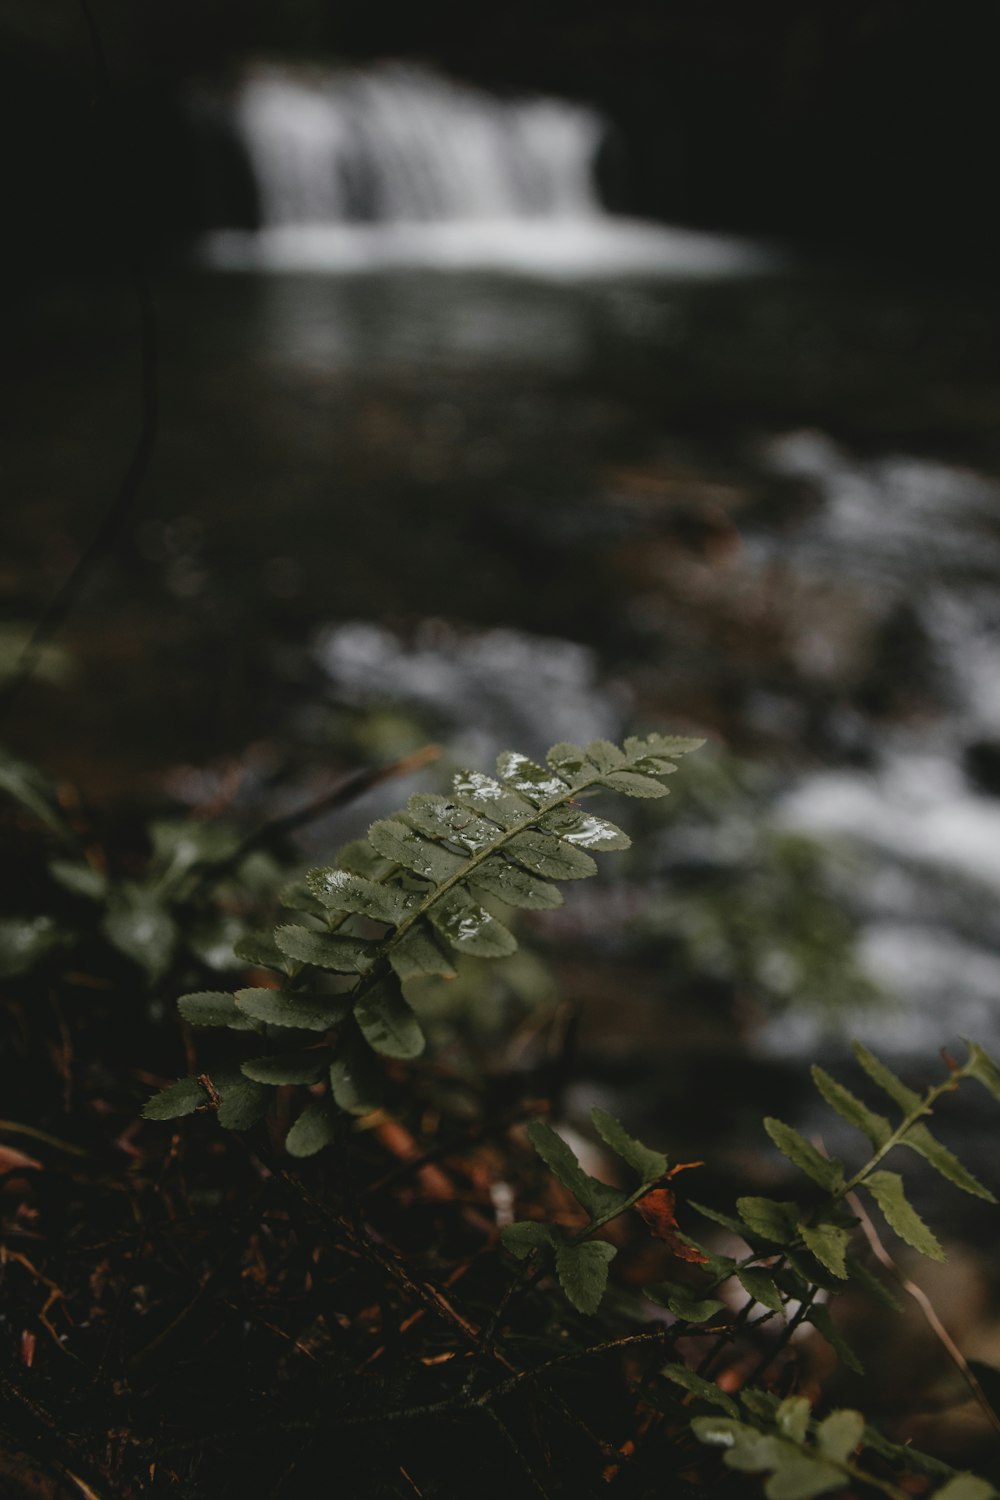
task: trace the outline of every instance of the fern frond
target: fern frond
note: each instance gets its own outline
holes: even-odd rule
[[[278,926],[273,936],[242,950],[280,973],[280,988],[181,997],[180,1011],[193,1024],[283,1032],[274,1052],[245,1063],[243,1074],[257,1089],[315,1075],[318,1057],[329,1067],[330,1095],[341,1110],[364,1114],[378,1101],[369,1051],[394,1059],[412,1060],[424,1049],[423,1033],[402,988],[407,980],[428,975],[452,976],[461,957],[502,958],[517,949],[516,936],[492,907],[497,901],[510,911],[551,909],[563,901],[555,881],[583,879],[598,871],[592,854],[629,848],[630,840],[620,827],[577,806],[579,796],[607,789],[642,799],[667,795],[661,779],[677,769],[676,761],[702,741],[655,735],[616,746],[599,739],[584,747],[563,743],[552,747],[543,765],[516,751],[499,755],[494,776],[474,771],[455,774],[450,796],[416,794],[400,812],[374,822],[367,837],[345,847],[334,867],[314,869],[283,893],[283,902],[299,912],[303,920]],[[289,1149],[302,1156],[325,1144],[331,1132],[314,1098],[289,1136]],[[158,1096],[146,1109],[163,1119],[164,1096]]]

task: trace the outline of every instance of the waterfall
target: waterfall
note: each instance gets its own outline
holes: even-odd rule
[[[235,141],[253,177],[259,213],[257,230],[215,230],[203,246],[204,258],[214,267],[344,271],[396,266],[486,267],[559,275],[623,269],[714,273],[757,268],[762,252],[726,239],[614,218],[600,205],[594,163],[608,127],[595,109],[555,98],[506,99],[435,74],[426,68],[396,62],[361,70],[257,64],[247,69],[234,97],[221,107],[228,136]],[[220,101],[199,111],[218,120]]]
[[[298,76],[270,67],[246,79],[236,104],[238,127],[257,182],[262,216],[265,226],[360,222],[443,222],[530,217],[586,216],[599,212],[591,169],[604,126],[594,111],[559,100],[505,101],[410,66],[391,64],[369,72]]]

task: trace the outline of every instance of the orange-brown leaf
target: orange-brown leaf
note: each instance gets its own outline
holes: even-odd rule
[[[663,1240],[678,1259],[693,1263],[703,1264],[707,1257],[699,1250],[683,1242],[678,1236],[678,1227],[676,1217],[676,1196],[669,1187],[659,1187],[639,1199],[635,1206],[653,1235]]]

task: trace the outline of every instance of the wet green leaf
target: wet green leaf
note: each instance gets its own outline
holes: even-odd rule
[[[799,1446],[804,1443],[808,1431],[811,1412],[810,1403],[803,1397],[792,1396],[781,1401],[775,1416],[775,1423],[780,1434]]]
[[[864,1419],[861,1413],[850,1409],[840,1409],[831,1413],[819,1424],[816,1435],[818,1452],[822,1457],[842,1463],[848,1460],[860,1444],[864,1430]]]
[[[315,1083],[322,1077],[330,1062],[330,1051],[325,1048],[270,1054],[252,1059],[242,1064],[242,1071],[246,1077],[263,1084],[274,1086]]]
[[[440,844],[428,839],[397,819],[384,819],[373,824],[369,831],[369,838],[373,846],[388,859],[421,877],[439,883],[463,871],[466,862],[463,856],[446,849]]]
[[[572,786],[582,779],[588,779],[592,773],[592,767],[587,761],[586,753],[581,747],[570,742],[559,742],[551,747],[547,753],[546,760],[550,767]]]
[[[148,1100],[142,1110],[143,1118],[158,1121],[168,1120],[188,1115],[192,1113],[209,1102],[206,1090],[197,1078],[184,1078],[157,1093]]]
[[[869,1292],[871,1296],[883,1306],[894,1312],[902,1311],[902,1304],[889,1287],[863,1262],[850,1254],[846,1259],[849,1276]]]
[[[590,1240],[579,1244],[563,1243],[556,1248],[556,1271],[561,1286],[568,1299],[581,1313],[592,1314],[597,1311],[606,1289],[610,1263],[617,1253],[615,1247],[603,1241]]]
[[[543,767],[521,753],[508,751],[500,754],[496,763],[498,776],[503,783],[538,805],[570,794],[571,786],[550,767]]]
[[[809,1308],[805,1319],[814,1326],[831,1346],[840,1360],[848,1369],[857,1374],[864,1374],[864,1369],[856,1354],[840,1332],[833,1320],[829,1310],[825,1304],[815,1303]]]
[[[945,1178],[969,1194],[993,1203],[997,1201],[993,1193],[983,1186],[948,1149],[941,1144],[921,1122],[910,1127],[901,1143],[922,1156]]]
[[[109,903],[102,927],[105,936],[115,948],[142,968],[151,982],[161,979],[170,966],[179,937],[177,926],[171,915],[150,892],[129,882],[118,887]]]
[[[563,904],[563,897],[557,887],[530,874],[525,870],[509,862],[499,854],[488,858],[473,870],[469,878],[469,884],[474,890],[484,892],[501,900],[511,907],[530,910],[554,909]]]
[[[652,774],[670,773],[675,759],[699,749],[705,743],[704,739],[653,734],[645,738],[628,737],[623,744],[628,764],[635,769]]]
[[[535,874],[561,880],[586,878],[596,873],[597,865],[590,855],[555,837],[535,830],[527,830],[513,835],[504,848],[509,857]]]
[[[846,1279],[848,1274],[845,1259],[850,1237],[846,1230],[830,1223],[822,1223],[814,1225],[800,1224],[799,1231],[803,1242],[816,1259],[836,1277]]]
[[[969,1056],[964,1066],[969,1075],[982,1084],[996,1100],[1000,1102],[1000,1068],[990,1055],[978,1043],[965,1039],[969,1052]]]
[[[338,1124],[338,1112],[326,1097],[312,1100],[308,1103],[292,1125],[285,1140],[285,1147],[290,1155],[300,1158],[312,1156],[334,1141]]]
[[[250,1016],[238,1008],[233,995],[227,992],[192,992],[179,998],[176,1004],[180,1013],[192,1026],[207,1027],[224,1027],[239,1031],[256,1031],[258,1027]]]
[[[765,1271],[755,1268],[743,1267],[736,1270],[737,1277],[746,1292],[757,1302],[773,1311],[781,1312],[784,1304],[777,1286],[772,1277]]]
[[[361,1036],[353,1022],[338,1039],[335,1055],[330,1065],[330,1081],[333,1098],[340,1108],[354,1115],[365,1115],[379,1107],[382,1101],[383,1077],[374,1055]]]
[[[569,1145],[549,1126],[541,1121],[533,1121],[526,1130],[531,1143],[553,1173],[595,1220],[625,1205],[628,1195],[597,1181],[583,1170]]]
[[[312,1031],[325,1031],[342,1021],[349,1012],[352,1000],[351,995],[320,995],[265,988],[248,988],[237,991],[235,997],[237,1007],[246,1015],[273,1025]]]
[[[458,772],[452,782],[456,802],[496,823],[505,830],[514,829],[537,814],[534,803],[510,788],[503,786],[493,778],[481,772]]]
[[[280,950],[287,956],[299,962],[343,974],[363,974],[370,968],[374,955],[374,945],[363,939],[318,931],[302,926],[288,925],[275,929],[275,940]]]
[[[454,966],[438,944],[422,918],[407,930],[388,950],[389,962],[400,979],[404,980],[426,976],[454,978],[456,973]]]
[[[557,1242],[557,1237],[554,1231],[549,1225],[535,1221],[519,1221],[504,1227],[501,1231],[501,1240],[505,1248],[516,1257],[522,1260],[539,1250],[547,1248],[554,1248]]]
[[[357,839],[347,843],[338,851],[335,862],[337,866],[349,872],[374,881],[382,879],[392,869],[395,862],[386,858],[375,849],[367,839]]]
[[[816,1087],[828,1104],[850,1124],[867,1136],[876,1147],[883,1146],[892,1134],[892,1127],[886,1118],[870,1110],[852,1093],[815,1064],[811,1070]]]
[[[43,774],[34,767],[0,749],[0,792],[5,792],[18,802],[64,843],[75,844],[76,839],[58,804],[54,788]]]
[[[666,797],[669,789],[653,778],[630,771],[618,771],[602,777],[601,784],[609,789],[631,797],[652,799]]]
[[[968,1473],[958,1475],[946,1482],[944,1486],[934,1492],[930,1500],[993,1500],[998,1491],[988,1481]]]
[[[605,739],[594,739],[585,748],[585,753],[589,762],[599,772],[603,773],[616,771],[628,765],[626,754],[617,746]]]
[[[881,1170],[867,1174],[861,1185],[877,1202],[887,1222],[900,1238],[924,1255],[938,1261],[944,1261],[946,1257],[940,1243],[915,1212],[906,1198],[902,1178],[898,1173]]]
[[[85,863],[71,860],[56,859],[51,861],[48,866],[50,874],[63,888],[74,894],[89,900],[103,900],[108,893],[109,883],[106,874]]]
[[[717,1298],[700,1298],[690,1287],[668,1280],[663,1281],[643,1287],[643,1293],[649,1300],[666,1307],[678,1317],[689,1323],[696,1324],[707,1322],[724,1310],[725,1304]]]
[[[780,1152],[828,1192],[836,1192],[844,1181],[843,1170],[839,1162],[825,1157],[795,1129],[772,1117],[766,1117],[763,1122],[765,1129]]]
[[[717,1407],[735,1419],[738,1415],[738,1409],[732,1398],[724,1393],[716,1384],[684,1366],[674,1363],[667,1363],[660,1371],[661,1375],[701,1399]]]
[[[278,948],[271,932],[246,934],[235,943],[234,950],[235,957],[244,963],[254,967],[274,969],[283,973],[287,971],[288,961]]]
[[[398,977],[390,973],[370,987],[364,987],[354,1007],[354,1017],[361,1032],[369,1046],[375,1051],[393,1058],[407,1060],[417,1057],[425,1048],[425,1038],[415,1014],[403,995]]]
[[[233,1069],[221,1069],[211,1075],[213,1084],[219,1096],[218,1121],[224,1128],[240,1131],[248,1130],[263,1117],[272,1097],[270,1088],[243,1075],[241,1071]]]
[[[856,1040],[851,1046],[857,1060],[874,1083],[897,1104],[905,1115],[911,1114],[921,1106],[921,1096],[909,1087],[900,1079],[867,1048]]]
[[[68,942],[71,936],[51,917],[45,916],[0,919],[0,978],[11,978],[28,971],[48,954]]]
[[[407,890],[393,882],[376,882],[342,869],[325,868],[308,871],[305,883],[320,902],[331,911],[361,915],[390,926],[396,926],[418,906],[426,894],[426,890]]]
[[[553,834],[569,843],[581,848],[610,851],[628,849],[631,845],[631,839],[620,829],[610,822],[571,807],[559,807],[543,815],[538,826],[546,832]]]
[[[471,853],[478,853],[489,848],[502,838],[502,830],[494,823],[444,797],[430,794],[417,794],[409,799],[405,820],[418,831],[435,838],[444,838]]]
[[[484,907],[475,902],[464,890],[456,889],[432,904],[427,913],[428,920],[453,948],[460,952],[483,958],[502,957],[516,951],[517,943],[512,933]]]
[[[798,1229],[797,1219],[799,1212],[798,1205],[789,1201],[778,1201],[765,1197],[750,1195],[737,1198],[736,1207],[746,1226],[755,1233],[770,1241],[783,1245],[790,1243],[796,1236]]]
[[[775,1471],[765,1484],[764,1491],[766,1500],[807,1500],[835,1489],[844,1489],[847,1477],[842,1469],[822,1459],[803,1453],[797,1454],[793,1452],[786,1457],[782,1456]]]
[[[608,1146],[634,1170],[642,1183],[652,1183],[665,1174],[667,1169],[667,1158],[661,1153],[646,1147],[627,1133],[619,1122],[605,1110],[595,1107],[590,1113],[595,1128]]]

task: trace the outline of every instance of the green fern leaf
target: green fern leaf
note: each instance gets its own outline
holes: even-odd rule
[[[669,789],[651,777],[630,771],[615,771],[601,778],[601,785],[634,798],[656,799],[667,796]]]
[[[554,1249],[557,1243],[556,1233],[549,1225],[536,1221],[519,1221],[504,1227],[501,1231],[501,1240],[505,1248],[516,1257],[523,1260],[539,1250],[549,1248]]]
[[[804,1243],[817,1260],[837,1277],[845,1280],[848,1274],[845,1259],[850,1237],[847,1231],[833,1224],[822,1223],[814,1225],[800,1224],[799,1232]]]
[[[497,898],[511,907],[530,910],[555,909],[563,904],[563,897],[557,887],[530,874],[525,870],[512,864],[500,855],[491,855],[473,871],[469,878],[469,884],[474,890]]]
[[[403,995],[398,977],[390,973],[377,983],[363,990],[354,1007],[354,1016],[361,1033],[372,1049],[386,1056],[403,1060],[413,1059],[421,1054],[425,1046],[425,1038],[415,1014]]]
[[[836,1192],[843,1183],[843,1169],[840,1163],[825,1157],[795,1129],[772,1117],[766,1117],[763,1122],[765,1129],[778,1149],[793,1163],[828,1192]]]
[[[304,1158],[315,1154],[335,1139],[339,1115],[328,1098],[310,1100],[292,1125],[285,1140],[286,1150],[295,1157]]]
[[[543,767],[521,753],[508,751],[500,754],[497,759],[496,766],[498,776],[502,782],[536,805],[569,795],[571,785],[549,767]]]
[[[990,1055],[978,1043],[966,1040],[966,1044],[969,1050],[969,1057],[963,1069],[990,1092],[994,1099],[1000,1102],[1000,1068]]]
[[[374,956],[374,944],[360,939],[340,936],[294,925],[278,927],[275,931],[275,942],[286,956],[302,963],[343,974],[364,974],[371,967]]]
[[[596,873],[598,866],[590,855],[550,834],[530,830],[516,833],[508,839],[504,849],[509,857],[533,873],[554,879],[567,880],[586,878]]]
[[[330,1057],[328,1048],[317,1048],[310,1050],[270,1054],[246,1061],[241,1066],[245,1076],[260,1083],[275,1086],[295,1084],[312,1084],[319,1080],[329,1065]]]
[[[332,1097],[339,1108],[353,1115],[365,1115],[378,1108],[382,1100],[382,1078],[372,1052],[355,1025],[351,1025],[339,1036],[329,1075]]]
[[[202,1083],[196,1078],[184,1078],[165,1088],[150,1098],[143,1107],[142,1114],[145,1119],[162,1121],[186,1116],[208,1104],[208,1097]]]
[[[334,912],[360,915],[390,926],[396,926],[417,907],[429,888],[407,890],[398,885],[376,882],[343,869],[326,868],[309,871],[306,877],[306,884],[324,906]]]
[[[733,1418],[738,1418],[738,1408],[732,1398],[725,1394],[714,1382],[699,1375],[685,1366],[674,1363],[668,1363],[660,1369],[660,1374],[682,1388],[701,1399],[717,1407]]]
[[[224,1128],[241,1131],[249,1129],[264,1116],[272,1096],[271,1091],[267,1086],[244,1076],[240,1071],[232,1069],[222,1069],[212,1075],[212,1082],[219,1096],[217,1115],[219,1122]]]
[[[896,1173],[882,1170],[869,1173],[861,1184],[876,1201],[890,1227],[907,1243],[924,1255],[938,1261],[944,1261],[946,1257],[940,1243],[915,1212],[905,1196],[902,1177]]]
[[[921,1096],[915,1091],[911,1089],[900,1079],[867,1048],[856,1040],[851,1046],[857,1060],[875,1083],[898,1105],[905,1115],[913,1113],[921,1107]]]
[[[516,950],[518,944],[512,933],[484,907],[475,902],[465,891],[460,889],[451,891],[428,908],[428,919],[438,932],[456,951],[478,957],[491,958],[507,956]]]
[[[924,1157],[941,1175],[967,1193],[992,1203],[997,1201],[995,1195],[976,1179],[954,1155],[933,1136],[928,1128],[919,1122],[911,1126],[901,1142]]]
[[[653,1183],[667,1172],[667,1159],[663,1154],[646,1147],[630,1136],[616,1119],[603,1109],[595,1107],[591,1112],[593,1124],[603,1140],[639,1177],[643,1184]]]
[[[376,850],[394,863],[402,866],[422,878],[435,882],[441,882],[462,874],[466,862],[463,856],[445,849],[442,845],[426,838],[398,819],[386,819],[375,822],[369,830],[369,838]]]
[[[454,776],[452,784],[455,800],[462,806],[487,818],[505,830],[511,830],[530,820],[537,812],[535,804],[509,788],[503,786],[491,776],[480,772],[459,772]]]
[[[550,1126],[540,1121],[534,1121],[527,1127],[527,1134],[534,1148],[557,1178],[572,1194],[593,1219],[621,1210],[627,1200],[628,1195],[597,1181],[583,1170],[571,1148]]]
[[[316,995],[266,988],[249,988],[236,991],[235,1001],[239,1010],[253,1019],[288,1028],[315,1031],[325,1031],[342,1021],[350,1011],[352,1000],[351,995]]]
[[[848,1122],[868,1137],[877,1148],[885,1145],[892,1133],[892,1128],[888,1120],[870,1110],[847,1089],[815,1064],[811,1071],[816,1087],[829,1105]]]
[[[864,1368],[856,1353],[840,1332],[833,1320],[828,1308],[823,1304],[816,1303],[810,1307],[805,1319],[813,1325],[835,1352],[843,1365],[854,1373],[863,1374]]]
[[[799,1210],[794,1202],[783,1202],[753,1195],[738,1198],[736,1206],[741,1218],[749,1229],[763,1238],[781,1245],[787,1245],[794,1239],[798,1230],[797,1221]]]
[[[412,926],[394,942],[388,950],[389,962],[399,978],[404,980],[425,976],[455,978],[456,970],[435,940],[425,923],[421,921]]]
[[[864,1418],[861,1413],[850,1409],[839,1409],[829,1414],[818,1426],[816,1435],[818,1452],[825,1458],[841,1463],[846,1462],[856,1450],[861,1442],[865,1425]]]
[[[615,1247],[603,1241],[592,1240],[578,1244],[562,1243],[556,1249],[556,1271],[561,1286],[568,1299],[581,1313],[592,1314],[597,1311],[606,1289],[610,1263],[617,1253]]]
[[[747,1267],[741,1267],[735,1270],[737,1277],[746,1292],[757,1302],[773,1311],[782,1312],[784,1305],[779,1289],[771,1276],[763,1270]]]
[[[409,800],[405,817],[407,822],[419,832],[436,839],[444,838],[469,853],[477,853],[492,846],[497,841],[497,825],[444,797],[431,794],[416,794]]]
[[[624,850],[631,847],[631,839],[620,829],[610,822],[571,807],[560,807],[542,816],[538,825],[545,831],[581,848],[605,851]]]
[[[724,1310],[725,1304],[717,1298],[700,1298],[688,1287],[672,1281],[666,1280],[643,1287],[643,1293],[649,1300],[666,1307],[678,1317],[689,1323],[700,1324],[708,1321]]]
[[[240,1031],[255,1031],[259,1029],[253,1018],[239,1010],[232,994],[217,992],[195,992],[180,997],[177,1003],[180,1013],[191,1025],[201,1027],[224,1027]]]

